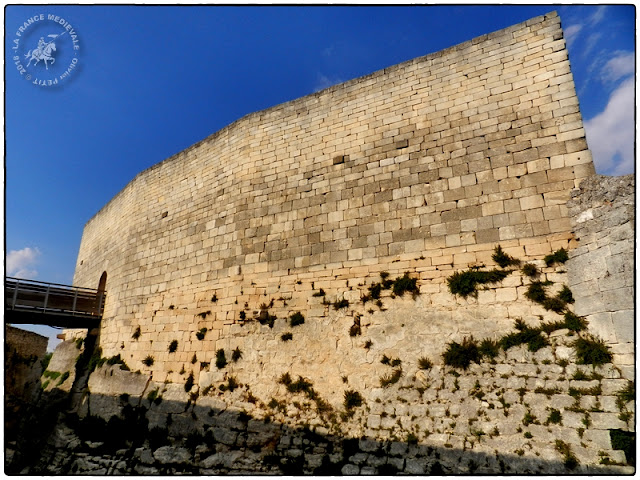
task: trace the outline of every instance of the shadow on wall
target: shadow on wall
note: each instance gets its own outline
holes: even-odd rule
[[[308,474],[323,475],[380,474],[541,474],[629,474],[635,472],[635,467],[607,465],[580,465],[572,452],[572,446],[562,443],[541,447],[539,456],[523,451],[515,454],[497,450],[491,438],[478,436],[472,452],[467,445],[455,446],[448,443],[442,434],[433,435],[424,443],[418,443],[409,436],[403,441],[345,437],[321,433],[321,429],[308,426],[296,427],[275,422],[269,417],[257,419],[244,411],[212,407],[220,401],[213,397],[203,397],[194,403],[165,400],[158,396],[134,397],[125,394],[115,397],[91,394],[91,401],[84,403],[79,414],[66,412],[66,392],[54,389],[42,395],[38,412],[23,423],[23,433],[28,432],[27,438],[20,441],[15,454],[7,456],[5,473],[38,475],[83,474],[91,475],[120,474],[166,475],[180,473],[203,474]],[[629,462],[635,462],[632,435],[624,432],[620,441],[627,441],[626,448]],[[88,411],[91,405],[101,407],[99,412]],[[105,419],[98,414],[113,413]],[[618,433],[611,431],[612,441]]]

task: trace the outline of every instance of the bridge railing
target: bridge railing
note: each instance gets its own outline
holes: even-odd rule
[[[9,277],[5,277],[5,309],[10,310],[27,312],[48,313],[62,315],[101,318],[104,309],[105,292],[94,289]]]

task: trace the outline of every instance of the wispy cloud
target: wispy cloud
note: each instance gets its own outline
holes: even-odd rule
[[[600,5],[602,6],[598,6],[591,16],[587,19],[587,21],[591,26],[595,25],[601,21],[604,17],[607,7],[606,5]]]
[[[596,169],[599,173],[611,175],[622,175],[634,172],[634,143],[635,125],[634,116],[635,94],[635,85],[634,78],[630,77],[623,82],[612,93],[605,109],[593,118],[584,122],[588,144],[593,156]]]
[[[332,86],[341,83],[345,81],[338,77],[329,77],[323,74],[319,74],[315,85],[313,91],[316,92]]]
[[[568,47],[569,45],[570,47],[586,26],[590,33],[586,41],[586,50],[587,52],[593,48],[601,36],[599,33],[593,33],[591,29],[601,22],[605,15],[607,6],[603,5],[602,6],[598,6],[592,14],[586,17],[582,17],[579,21],[574,17],[572,18],[573,22],[565,27],[563,28]]]
[[[6,262],[7,275],[9,276],[21,278],[35,278],[39,272],[33,269],[41,253],[38,248],[26,247],[20,250],[12,250],[7,253]]]
[[[630,75],[634,74],[635,70],[635,53],[624,51],[618,51],[613,53],[615,56],[607,61],[602,70],[601,77],[603,83],[611,83]]]
[[[579,33],[582,29],[582,25],[580,24],[576,24],[568,26],[564,30],[564,32],[566,40],[568,46],[571,46],[577,37],[578,37]]]
[[[602,36],[602,34],[598,32],[593,32],[587,36],[587,38],[584,42],[584,47],[581,52],[581,57],[585,58],[589,56],[594,48],[598,45],[599,41]]]

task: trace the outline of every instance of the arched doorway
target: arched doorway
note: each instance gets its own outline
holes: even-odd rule
[[[104,271],[100,279],[98,287],[98,311],[101,313],[104,307],[106,287],[107,277],[107,273],[108,272]]]
[[[107,273],[105,270],[101,276],[98,287],[98,291],[100,292],[104,292],[106,288],[107,274]]]

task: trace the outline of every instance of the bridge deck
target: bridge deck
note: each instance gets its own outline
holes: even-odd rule
[[[92,328],[98,324],[102,316],[104,307],[105,293],[97,290],[93,289],[7,277],[5,281],[5,322],[16,324],[41,324],[71,328]]]

